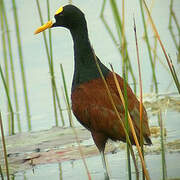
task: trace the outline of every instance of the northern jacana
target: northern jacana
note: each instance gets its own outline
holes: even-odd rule
[[[72,36],[74,44],[74,59],[75,63],[73,80],[71,94],[72,106],[72,110],[75,116],[80,123],[91,132],[94,141],[96,145],[99,150],[102,157],[103,165],[106,171],[105,173],[106,179],[109,179],[104,153],[106,143],[108,139],[115,140],[126,141],[126,136],[121,123],[117,116],[115,112],[112,104],[107,93],[106,88],[98,70],[95,60],[95,58],[97,59],[102,72],[110,91],[115,105],[117,109],[123,123],[125,122],[125,111],[116,86],[113,76],[112,72],[104,65],[101,62],[95,55],[88,37],[88,32],[86,20],[84,15],[82,11],[76,7],[72,5],[67,5],[58,9],[55,14],[55,23],[49,21],[45,24],[37,29],[34,34],[36,34],[43,31],[48,28],[59,27],[63,27],[67,28],[70,32]],[[133,124],[139,141],[140,138],[140,119],[139,106],[140,104],[138,100],[127,83],[128,110],[133,121]],[[151,144],[150,133],[148,122],[147,114],[145,109],[143,106],[143,128],[142,126],[144,140],[144,144]],[[124,95],[124,80],[117,74],[116,74],[120,87]],[[135,143],[131,130],[129,130],[129,137],[132,145],[136,144]]]

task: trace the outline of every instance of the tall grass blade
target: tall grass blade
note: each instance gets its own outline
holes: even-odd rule
[[[7,180],[10,180],[9,171],[8,162],[7,155],[6,146],[4,134],[3,127],[3,125],[1,113],[0,111],[0,125],[1,135],[3,148],[4,156],[5,165],[7,177]]]
[[[128,134],[129,134],[129,130],[128,115],[128,105],[127,90],[127,84],[126,75],[127,71],[126,73],[126,68],[125,68],[123,77],[124,79],[124,92],[125,108],[125,123],[126,121],[125,126]],[[127,141],[127,154],[128,174],[129,180],[130,180],[132,179],[131,174],[131,165],[130,156],[129,145]],[[126,140],[128,139],[127,137]]]
[[[169,54],[169,57],[171,65],[171,70],[173,77],[174,80],[178,89],[178,90],[180,94],[180,86],[179,82],[175,69],[171,58]]]
[[[71,107],[69,98],[67,88],[65,77],[63,68],[62,64],[60,64],[60,68],[63,82],[65,94],[66,101],[67,103],[68,113],[69,119],[70,127],[72,127],[72,118]]]
[[[80,141],[78,137],[77,132],[74,126],[75,125],[72,125],[72,129],[75,136],[76,142],[77,142],[79,151],[84,165],[88,178],[88,180],[91,180],[91,176],[86,163],[84,154],[82,148],[80,144]]]
[[[128,118],[131,131],[133,135],[133,137],[135,141],[136,146],[138,151],[142,166],[146,179],[149,180],[150,178],[149,174],[146,168],[146,167],[142,153],[137,137],[134,127],[133,123],[132,122],[131,116],[130,115],[128,111]],[[116,85],[118,89],[119,94],[124,107],[125,109],[125,101],[121,90],[115,74],[113,70],[114,79],[116,83]],[[127,133],[126,130],[125,132]],[[129,144],[129,139],[128,142]]]
[[[154,68],[156,68],[156,63],[158,59],[157,52],[157,43],[158,41],[156,37],[154,37],[154,47],[152,49],[153,56],[153,60]],[[153,92],[154,87],[154,83],[153,76],[152,74],[152,82],[150,86],[150,92]]]
[[[171,26],[172,22],[172,13],[171,13],[173,10],[173,0],[170,0],[170,10],[169,23],[169,28]]]
[[[125,25],[124,27],[125,22],[124,5],[124,0],[122,0],[122,38],[121,36],[122,42],[122,54],[123,70],[124,86],[124,91],[125,107],[125,126],[128,134],[129,134],[129,130],[128,115],[128,105],[127,88],[127,79],[126,79],[128,76],[127,70],[128,70],[126,54],[126,51],[125,46],[126,48],[125,39]],[[127,160],[128,172],[128,176],[129,180],[133,179],[132,178],[131,173],[131,167],[130,154],[129,145],[130,144],[126,143],[127,151]]]
[[[113,108],[120,122],[124,132],[125,132],[126,136],[127,140],[128,138],[127,142],[129,143],[129,147],[132,147],[131,142],[129,138],[129,135],[124,125],[124,123],[123,123],[121,118],[115,105],[110,91],[105,79],[98,63],[97,57],[96,56],[94,52],[93,51],[94,55],[95,62],[101,77],[104,83],[105,87],[107,91],[108,96],[111,102]],[[137,149],[139,154],[143,169],[144,172],[147,180],[150,180],[150,177],[145,164],[141,151],[137,137],[132,121],[131,117],[128,111],[128,118],[130,127],[136,144]],[[116,85],[117,88],[122,102],[125,109],[125,104],[121,89],[120,88],[119,83],[118,83],[116,75],[113,70],[112,70],[114,78]]]
[[[134,20],[134,31],[135,35],[136,49],[137,55],[138,69],[139,77],[140,93],[140,105],[139,109],[140,115],[140,145],[143,157],[144,159],[144,153],[143,146],[144,142],[143,137],[143,128],[142,130],[143,124],[143,105],[142,101],[143,103],[142,90],[142,86],[141,71],[140,63],[139,54],[139,50],[138,46],[137,35],[136,29],[135,18]],[[141,178],[145,179],[144,172],[143,170],[143,177]]]
[[[178,23],[177,19],[173,10],[173,0],[171,0],[170,5],[170,11],[169,22],[169,26],[168,27],[171,34],[172,38],[178,52],[180,49],[179,44],[176,40],[175,35],[172,29],[172,20],[174,19],[175,24],[177,28],[179,35],[180,37],[180,27]]]
[[[116,3],[116,1],[112,0],[110,1],[113,14],[113,15],[115,22],[118,35],[119,41],[120,42],[118,42],[113,34],[113,33],[107,23],[104,17],[104,12],[106,1],[107,0],[104,0],[103,3],[101,11],[100,16],[105,27],[113,41],[120,54],[122,55],[121,46],[120,46],[122,43],[121,37],[122,31],[122,27],[120,17]],[[136,94],[136,81],[133,71],[132,67],[128,53],[127,46],[126,38],[123,39],[125,39],[124,41],[125,55],[126,53],[125,59],[127,60],[128,66],[127,64],[128,70],[129,70],[133,81],[134,87],[134,91]],[[123,67],[122,70],[123,72]]]
[[[166,163],[165,152],[164,137],[164,133],[165,135],[164,131],[164,127],[163,123],[161,109],[160,112],[158,114],[158,120],[160,128],[160,134],[161,146],[161,150],[162,164],[162,178],[163,180],[167,180],[167,168]]]
[[[21,131],[20,117],[19,110],[19,106],[18,99],[17,90],[16,81],[14,69],[13,58],[12,52],[11,39],[9,31],[8,19],[6,15],[6,10],[4,5],[4,1],[2,0],[1,0],[2,6],[1,5],[3,14],[6,29],[7,39],[9,54],[10,63],[11,73],[12,80],[14,93],[15,104],[17,119],[18,129],[20,133]]]
[[[2,34],[2,43],[3,51],[4,67],[5,72],[4,74],[6,75],[4,75],[6,83],[7,88],[9,93],[10,93],[9,90],[9,70],[8,66],[7,51],[6,45],[5,32],[4,24],[3,13],[3,8],[2,4],[3,6],[2,2],[3,3],[1,0],[0,4],[1,2],[0,7],[0,17],[1,29],[3,33]],[[12,124],[10,117],[8,116],[9,132],[10,135],[12,130],[11,127],[11,122]],[[10,110],[8,104],[7,105],[7,112],[11,111]]]
[[[49,43],[50,59],[50,63],[49,63],[51,71],[51,77],[54,79],[54,70],[53,57],[52,42],[51,30],[49,27],[48,31],[49,37]],[[52,93],[53,99],[54,111],[56,126],[58,126],[58,118],[56,104],[56,95],[54,86],[52,84]],[[46,1],[47,6],[48,20],[50,20],[50,5],[49,0]],[[55,81],[55,80],[51,80],[54,81]]]
[[[63,176],[62,165],[61,163],[57,164],[59,165],[59,180],[63,180]]]
[[[155,92],[158,93],[158,88],[156,76],[155,69],[153,62],[151,51],[151,49],[148,36],[146,25],[144,13],[142,2],[144,0],[139,0],[141,12],[142,20],[144,28],[145,38],[146,43],[148,51],[150,61],[151,65],[152,72],[155,88]]]
[[[7,98],[8,103],[10,111],[11,122],[11,126],[10,130],[11,128],[11,133],[12,135],[15,134],[14,125],[14,115],[12,106],[10,97],[8,88],[6,84],[5,78],[3,74],[3,72],[0,64],[0,75],[2,79],[5,90],[5,91]]]
[[[1,165],[0,166],[0,176],[2,180],[4,180],[4,177]]]
[[[128,110],[127,106],[128,107],[126,103],[124,98],[123,97],[122,91],[121,90],[119,84],[117,80],[116,75],[114,72],[113,66],[111,65],[110,64],[111,68],[112,72],[113,72],[114,80],[116,84],[117,89],[120,97],[123,103],[123,105],[125,109],[125,117],[126,115],[128,119],[128,123],[126,118],[125,121],[125,129],[124,127],[126,136],[127,148],[128,146],[127,150],[127,154],[129,157],[128,153],[130,152],[128,152],[130,149],[131,156],[133,160],[134,165],[136,173],[136,180],[139,180],[139,171],[136,159],[131,143],[129,139],[129,119]],[[127,92],[124,92],[124,94],[127,94]],[[127,160],[130,161],[130,158]],[[126,85],[124,84],[124,86],[128,86]],[[126,95],[124,95],[124,96],[128,96]],[[127,167],[130,168],[130,166]],[[126,89],[125,91],[127,91]],[[127,90],[127,87],[126,88]],[[130,172],[130,169],[129,170]]]
[[[65,124],[63,115],[61,106],[58,93],[56,84],[53,71],[52,72],[51,66],[52,68],[51,64],[51,60],[48,47],[47,39],[44,31],[43,33],[43,37],[45,45],[47,57],[49,66],[50,73],[51,75],[51,79],[52,91],[53,93],[53,89],[54,87],[57,102],[59,110],[62,123],[62,126],[66,125]],[[40,5],[38,0],[36,0],[37,7],[40,19],[41,24],[43,25],[43,19],[42,17]],[[56,126],[58,126],[58,121],[56,121]],[[55,104],[54,107],[55,109]]]
[[[143,0],[144,5],[147,13],[149,17],[152,27],[153,30],[159,42],[161,47],[166,59],[168,65],[172,76],[178,91],[180,94],[180,85],[178,79],[174,73],[172,66],[172,63],[170,61],[170,59],[169,59],[163,44],[161,40],[158,32],[152,18],[148,8],[145,1]]]
[[[23,60],[22,45],[20,35],[19,23],[15,0],[12,0],[13,8],[13,12],[15,24],[16,30],[16,34],[18,49],[20,65],[21,72],[21,76],[23,84],[23,89],[25,101],[26,113],[28,126],[28,130],[31,130],[32,128],[31,123],[30,106],[29,107],[28,93],[26,80],[24,64]]]

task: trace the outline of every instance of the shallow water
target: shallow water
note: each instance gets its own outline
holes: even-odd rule
[[[69,180],[73,178],[74,179],[76,180],[81,179],[88,179],[87,176],[85,169],[81,160],[75,160],[77,161],[72,161],[64,162],[60,164],[48,164],[34,167],[34,169],[32,170],[28,170],[25,172],[20,172],[16,174],[15,175],[15,179],[19,180],[24,179],[25,176],[27,179],[36,180],[44,178],[42,179],[47,180],[50,178],[55,179],[60,179],[60,178]],[[126,158],[125,160],[126,155],[125,152],[120,152],[113,154],[109,154],[106,156],[108,160],[109,164],[110,175],[112,180],[124,179],[128,179],[128,174],[126,166]],[[161,172],[161,155],[147,155],[146,158],[145,156],[146,160],[147,167],[150,173],[150,177],[154,180],[156,179],[158,180],[162,179]],[[179,166],[179,162],[180,158],[179,153],[167,153],[166,156],[167,166],[168,172],[168,177],[169,179],[174,178],[178,178],[180,177]],[[86,160],[92,179],[96,179],[99,180],[104,178],[103,170],[101,162],[100,156],[94,156],[96,157],[86,158]],[[133,170],[132,178],[135,179],[135,171]],[[62,171],[60,170],[62,167]]]
[[[32,126],[32,131],[37,131],[50,128],[55,125],[52,100],[49,70],[42,34],[34,36],[33,32],[40,24],[36,3],[30,1],[24,2],[20,0],[16,2],[19,16],[21,36],[23,47],[23,52],[25,69],[28,86]],[[89,33],[90,39],[96,53],[103,63],[109,67],[109,63],[112,63],[116,72],[121,73],[121,57],[104,27],[99,15],[101,9],[102,1],[97,1],[89,0],[88,3],[85,1],[79,1],[74,3],[84,11],[88,22]],[[135,18],[140,52],[140,58],[142,62],[143,92],[145,94],[150,93],[150,87],[152,80],[152,74],[146,46],[142,37],[143,33],[142,23],[138,1],[126,1],[125,12],[125,29],[130,57],[136,77],[138,77],[135,45],[133,27],[133,15]],[[63,108],[66,108],[60,88],[63,84],[60,75],[60,63],[64,64],[63,65],[69,93],[70,95],[71,84],[73,73],[73,51],[72,40],[68,31],[61,28],[52,30],[55,75]],[[160,0],[152,4],[152,15],[163,43],[167,51],[171,56],[179,77],[179,65],[177,62],[177,52],[168,29],[169,11],[169,0]],[[52,176],[52,179],[60,179],[59,164],[47,164],[34,167],[34,174],[32,170],[15,174],[15,179],[25,179],[24,176],[28,179],[48,179]],[[157,53],[161,61],[158,61],[156,71],[159,90],[159,93],[166,93],[177,92],[176,88],[169,73],[161,62],[166,65],[167,64],[160,48],[158,48]],[[112,179],[127,179],[125,155],[125,151],[107,155]],[[79,177],[87,178],[85,170],[81,160],[62,162],[62,173],[63,179],[79,179]],[[177,140],[180,134],[179,127],[179,121],[180,117],[179,112],[169,110],[164,113],[163,119],[168,132],[168,136],[169,140]],[[21,81],[18,54],[16,43],[14,23],[13,18],[12,5],[10,0],[6,0],[5,4],[7,9],[12,41],[14,62],[15,66],[15,72],[17,76],[17,82]],[[152,179],[161,179],[161,159],[160,155],[146,155],[147,163]],[[100,156],[87,158],[87,164],[93,179],[103,179],[103,173]],[[179,153],[167,153],[168,177],[180,177],[180,171],[178,171]],[[23,98],[22,85],[18,83],[18,94],[20,105],[21,124],[23,131],[27,131],[27,127],[24,102]],[[5,133],[8,134],[6,117],[7,119],[6,98],[0,77],[0,96],[1,100],[0,107],[3,116]],[[115,33],[115,28],[109,3],[108,2],[105,11],[105,17]],[[51,1],[50,9],[52,17],[58,7],[67,3],[67,1]],[[174,0],[174,10],[180,24],[180,1]],[[148,110],[150,125],[157,125],[157,116],[152,116],[151,110]],[[45,2],[41,2],[42,11],[45,23],[47,15]],[[148,32],[151,42],[154,42],[152,30],[148,27]],[[69,125],[68,119],[66,111],[64,111],[66,127]],[[0,58],[3,59],[2,46],[0,48]],[[178,31],[174,29],[176,38],[178,36]],[[133,87],[131,77],[128,83]],[[80,124],[74,118],[75,126]],[[0,62],[3,67],[2,60]]]

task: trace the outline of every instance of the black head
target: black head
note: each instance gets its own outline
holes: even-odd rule
[[[80,27],[86,27],[86,21],[84,15],[82,11],[76,7],[72,5],[67,5],[63,7],[60,7],[56,12],[54,17],[56,21],[54,24],[52,20],[49,21],[45,24],[38,28],[34,33],[35,34],[37,34],[47,29],[47,28],[58,27],[63,27],[67,28],[71,31]]]
[[[72,5],[67,5],[63,7],[61,7],[59,8],[56,13],[54,17],[56,21],[52,26],[52,27],[56,27],[58,26],[68,28],[70,30],[74,29],[80,26],[86,25],[86,23],[84,15],[82,11],[76,7]]]

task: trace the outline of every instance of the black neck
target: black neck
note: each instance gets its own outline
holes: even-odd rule
[[[73,36],[74,48],[74,57],[75,61],[74,74],[72,88],[72,90],[77,86],[81,84],[89,81],[95,79],[100,78],[100,75],[95,62],[95,56],[89,40],[88,35],[87,27],[86,26],[82,26],[74,30],[71,30],[72,38]],[[105,77],[108,74],[109,70],[100,62],[98,58],[97,58],[101,69]]]

